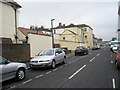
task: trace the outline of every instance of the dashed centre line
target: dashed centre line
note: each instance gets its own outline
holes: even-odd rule
[[[72,78],[84,68],[87,66],[85,65],[81,67],[81,68],[68,78],[69,79],[71,79]]]
[[[95,57],[91,59],[90,62],[92,62],[95,58]]]

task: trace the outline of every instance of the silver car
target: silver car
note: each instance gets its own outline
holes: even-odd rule
[[[53,68],[55,68],[56,64],[63,63],[65,63],[64,60],[66,58],[66,54],[65,53],[62,49],[58,48],[52,48],[54,49],[49,49],[41,51],[38,55],[30,60],[30,65],[29,63],[30,67],[30,68],[41,67],[49,67],[49,66]]]
[[[0,56],[0,82],[2,82],[10,79],[15,78],[18,80],[21,80],[25,78],[26,64],[23,63],[11,62],[8,60]]]

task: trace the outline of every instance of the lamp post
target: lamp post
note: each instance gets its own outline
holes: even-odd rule
[[[54,38],[53,27],[53,21],[56,19],[51,19],[51,26],[52,38],[52,46],[54,49]]]

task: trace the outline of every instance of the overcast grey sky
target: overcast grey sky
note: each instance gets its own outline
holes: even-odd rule
[[[74,2],[70,1],[67,0],[66,2],[64,1],[57,2],[53,0],[51,2],[46,0],[44,2],[41,0],[37,1],[37,0],[24,1],[25,2],[18,0],[14,0],[16,1],[23,7],[20,9],[19,20],[19,26],[24,27],[28,27],[31,25],[41,26],[42,25],[47,28],[49,28],[51,27],[50,22],[50,20],[54,18],[54,26],[57,26],[59,23],[60,21],[62,24],[69,25],[70,23],[77,24],[86,24],[92,27],[93,28],[93,32],[97,38],[98,37],[102,38],[105,40],[111,40],[113,36],[114,37],[117,37],[117,33],[116,32],[118,28],[118,0],[107,0],[101,1],[103,0],[97,1],[93,0],[88,2],[88,0],[82,1],[74,0]]]

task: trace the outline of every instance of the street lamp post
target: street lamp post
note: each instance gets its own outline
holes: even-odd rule
[[[51,19],[51,26],[52,38],[52,46],[54,49],[54,38],[53,27],[53,21],[56,19]]]

